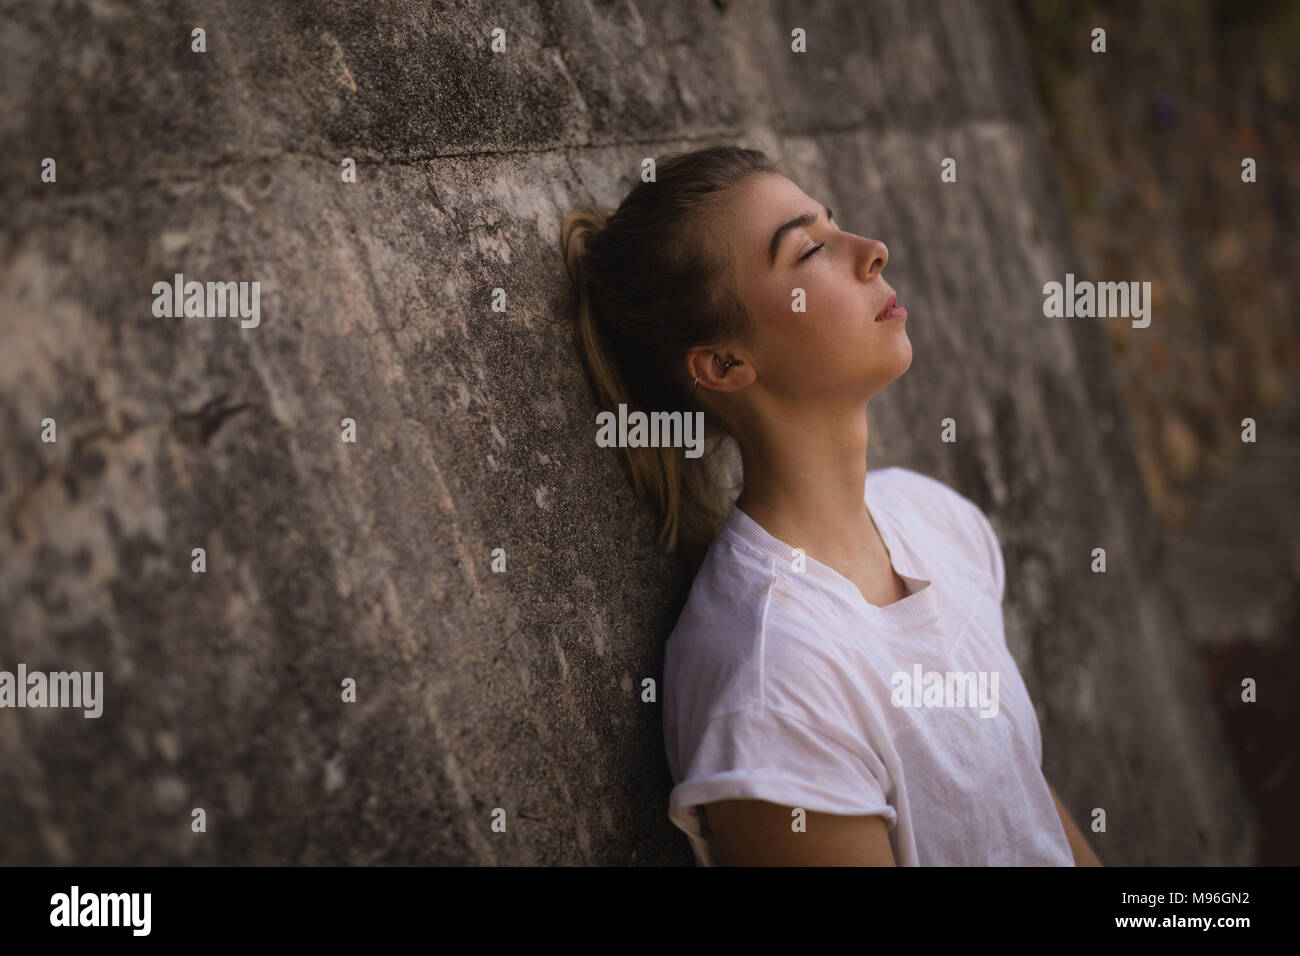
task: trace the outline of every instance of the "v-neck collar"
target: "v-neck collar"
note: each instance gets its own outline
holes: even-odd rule
[[[906,583],[911,592],[905,597],[881,608],[868,602],[853,582],[829,566],[805,554],[805,571],[793,571],[794,547],[772,535],[734,504],[726,524],[729,531],[774,560],[776,566],[786,568],[794,579],[805,578],[827,587],[841,595],[875,623],[896,628],[911,628],[929,622],[938,616],[940,610],[934,581],[915,552],[907,547],[891,517],[879,504],[879,496],[872,488],[874,472],[868,472],[864,490],[864,503],[881,536],[894,570]]]

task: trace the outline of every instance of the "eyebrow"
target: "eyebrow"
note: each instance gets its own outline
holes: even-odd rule
[[[807,212],[779,226],[774,233],[770,243],[768,253],[769,267],[774,266],[779,247],[787,233],[796,228],[809,226],[816,222],[818,218],[816,212]],[[833,212],[829,207],[823,206],[828,221],[833,221]]]

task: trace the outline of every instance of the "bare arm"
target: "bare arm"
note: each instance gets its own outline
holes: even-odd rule
[[[707,804],[703,809],[720,862],[732,866],[896,866],[889,840],[886,819],[880,815],[852,816],[806,811],[806,832],[792,831],[792,808],[758,800],[727,800]]]
[[[1059,816],[1063,825],[1077,866],[1104,866],[1089,845],[1081,832],[1075,824],[1066,808],[1049,782],[1048,785]]]

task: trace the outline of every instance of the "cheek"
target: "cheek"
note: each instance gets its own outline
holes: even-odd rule
[[[834,284],[819,280],[815,276],[794,284],[782,293],[773,294],[766,304],[770,315],[777,317],[783,326],[794,334],[824,334],[838,326],[843,326],[846,319],[851,319],[842,290],[837,289]]]
[[[789,286],[770,291],[761,301],[762,320],[765,327],[764,346],[769,367],[780,365],[794,372],[834,367],[840,357],[853,363],[860,358],[863,348],[871,341],[870,319],[864,320],[862,303],[831,283],[817,282],[815,277],[808,277]],[[802,290],[802,295],[796,295],[797,288]],[[796,304],[804,311],[796,311]]]
[[[865,318],[861,301],[833,286],[815,288],[810,285],[807,289],[806,312],[792,314],[793,325],[806,347],[814,343],[820,349],[837,348],[854,349],[871,336],[870,320]]]
[[[865,348],[864,336],[824,303],[818,309],[810,304],[806,312],[792,311],[789,302],[780,302],[776,307],[777,311],[768,313],[772,333],[764,343],[765,367],[769,376],[788,382],[840,377],[839,370],[843,364],[852,365]]]

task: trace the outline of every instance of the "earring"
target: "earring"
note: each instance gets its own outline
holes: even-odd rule
[[[714,358],[715,365],[721,370],[721,374],[725,375],[727,370],[734,366],[744,365],[743,361],[734,359],[730,354],[727,362],[724,366],[716,352]],[[695,375],[690,395],[693,396],[698,388],[699,376]]]

